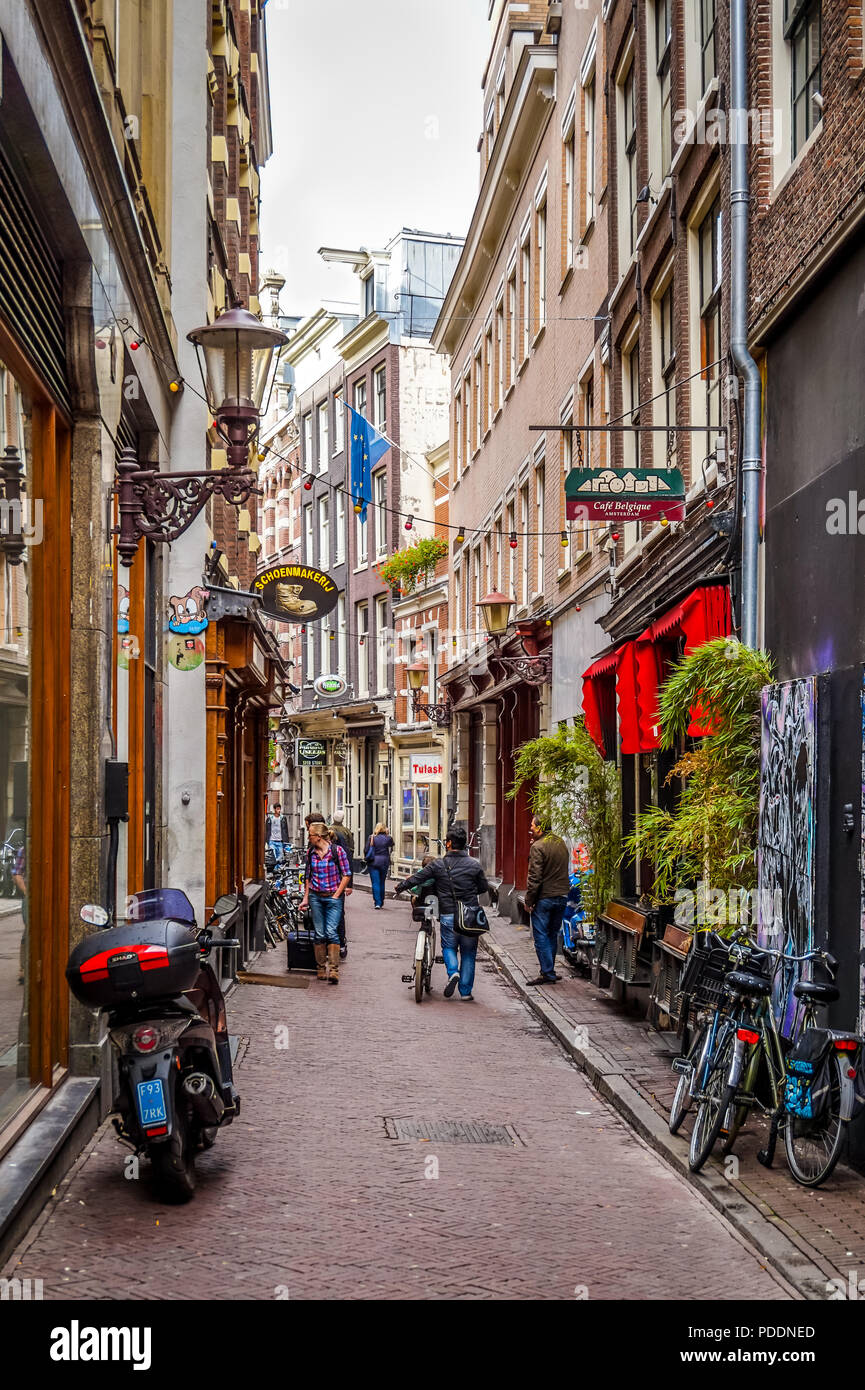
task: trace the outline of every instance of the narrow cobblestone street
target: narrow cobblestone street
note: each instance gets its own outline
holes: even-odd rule
[[[137,1182],[124,1178],[125,1152],[107,1125],[98,1133],[3,1272],[43,1279],[45,1299],[317,1299],[321,1298],[624,1299],[773,1300],[791,1295],[703,1200],[636,1139],[547,1035],[486,957],[480,956],[474,1003],[443,999],[444,969],[437,966],[434,995],[419,1008],[399,976],[409,968],[413,935],[407,907],[390,901],[376,914],[367,894],[355,893],[350,905],[350,952],[337,989],[312,981],[288,988],[240,984],[229,999],[231,1028],[242,1036],[238,1073],[244,1113],[198,1161],[199,1191],[190,1206],[172,1209],[154,1201],[146,1163]],[[474,1121],[513,1128],[513,1142],[489,1144],[391,1139],[387,1119]],[[283,951],[259,960],[254,969],[281,973]]]

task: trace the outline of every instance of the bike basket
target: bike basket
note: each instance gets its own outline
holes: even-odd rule
[[[787,1112],[800,1118],[818,1121],[823,1118],[830,1099],[832,1057],[832,1037],[828,1030],[813,1028],[802,1034],[787,1057],[784,1096],[784,1105]]]
[[[703,948],[693,944],[683,971],[679,992],[679,1000],[689,997],[692,1006],[703,1008],[717,1008],[721,998],[724,979],[730,968],[727,949],[717,947]]]

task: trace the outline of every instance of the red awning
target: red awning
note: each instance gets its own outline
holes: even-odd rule
[[[612,744],[611,726],[618,696],[619,731],[622,753],[629,754],[652,751],[660,746],[660,731],[658,719],[658,691],[667,674],[672,650],[666,645],[684,637],[684,651],[686,655],[709,640],[730,634],[732,625],[729,593],[727,585],[700,586],[650,625],[634,640],[627,642],[596,660],[584,674],[583,706],[587,730],[603,756],[607,756],[607,743]],[[695,707],[688,733],[696,737],[712,731],[702,720],[700,710]]]

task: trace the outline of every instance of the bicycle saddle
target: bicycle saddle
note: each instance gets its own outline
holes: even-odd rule
[[[793,988],[794,997],[801,999],[811,999],[816,1002],[829,1003],[836,1001],[840,996],[840,990],[833,985],[806,981],[798,981]]]
[[[732,971],[725,977],[724,986],[727,992],[753,996],[764,996],[769,994],[771,990],[771,981],[763,976],[744,971]]]

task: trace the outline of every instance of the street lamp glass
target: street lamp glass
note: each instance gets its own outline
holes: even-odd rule
[[[276,349],[287,341],[286,335],[279,330],[265,326],[248,310],[237,308],[225,312],[212,324],[193,330],[187,337],[195,346],[209,407],[214,415],[240,407],[261,414],[268,385],[272,378],[271,368]]]
[[[409,687],[412,691],[420,691],[427,675],[427,667],[425,663],[419,660],[419,661],[408,666],[406,671]]]
[[[502,636],[506,632],[509,621],[510,611],[514,604],[514,600],[501,593],[494,591],[479,601],[478,605],[487,635],[494,637]]]

